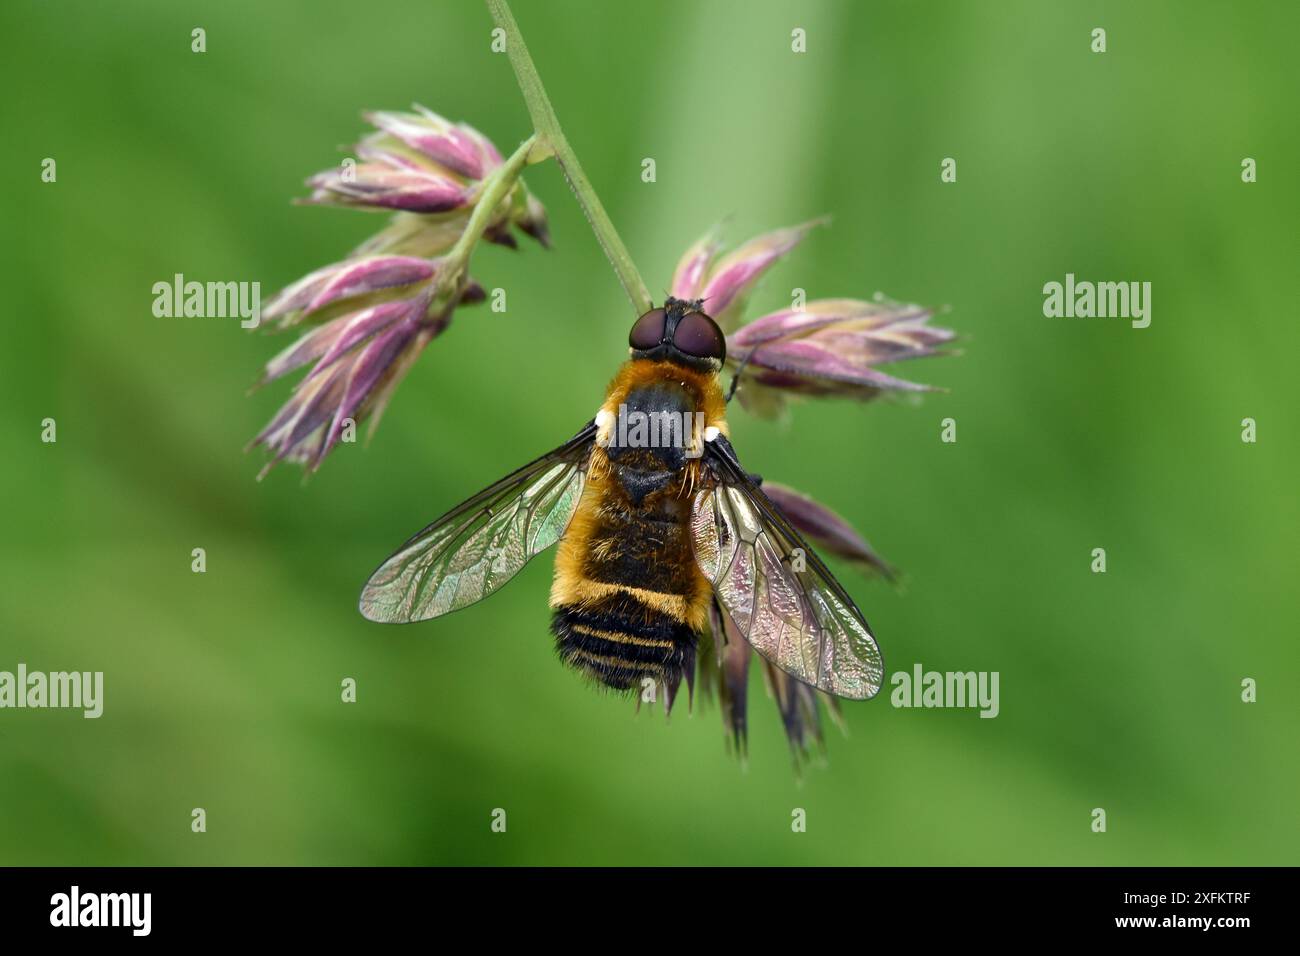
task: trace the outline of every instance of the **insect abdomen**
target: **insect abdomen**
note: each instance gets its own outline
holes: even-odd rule
[[[649,495],[638,506],[631,503],[615,468],[593,476],[557,554],[555,582],[552,591],[552,627],[561,659],[605,685],[622,690],[636,688],[645,678],[672,684],[693,670],[696,636],[704,624],[711,588],[696,567],[685,518],[687,502],[668,489]]]
[[[681,622],[668,615],[655,612],[629,595],[619,595],[597,606],[564,605],[555,609],[551,627],[557,638],[557,650],[564,661],[609,687],[620,690],[635,689],[647,678],[659,683],[675,681],[694,667],[695,634]]]

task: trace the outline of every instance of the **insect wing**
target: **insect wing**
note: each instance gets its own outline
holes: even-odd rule
[[[712,488],[699,491],[692,504],[691,531],[697,562],[735,626],[765,659],[799,680],[833,695],[854,699],[874,697],[883,681],[883,659],[866,621],[845,590],[757,484],[742,469],[725,439],[719,438],[708,451],[716,478]]]
[[[371,575],[360,596],[360,612],[369,620],[386,623],[404,623],[430,619],[470,605],[495,592],[513,577],[532,557],[559,541],[573,516],[584,489],[595,432],[595,423],[590,423],[569,442],[512,473],[460,505],[412,537]]]

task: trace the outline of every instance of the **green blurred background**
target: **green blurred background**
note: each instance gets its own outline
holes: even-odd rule
[[[828,212],[835,218],[765,282],[750,313],[788,301],[789,290],[948,304],[965,353],[898,369],[949,390],[917,402],[800,404],[788,426],[737,417],[733,437],[748,466],[836,506],[909,576],[902,592],[843,573],[895,669],[998,670],[1002,712],[892,709],[887,696],[846,707],[849,736],[830,735],[829,766],[795,780],[776,712],[753,674],[749,769],[726,756],[716,708],[664,719],[592,691],[557,662],[546,627],[550,560],[536,560],[500,596],[438,623],[386,630],[355,613],[358,586],[395,544],[455,502],[569,435],[592,411],[625,347],[629,307],[553,163],[527,176],[550,210],[556,249],[480,250],[474,274],[509,291],[509,311],[465,310],[404,382],[372,446],[343,446],[306,486],[289,467],[255,483],[260,457],[240,453],[289,390],[244,391],[283,340],[242,331],[235,320],[153,318],[151,285],[178,272],[199,280],[261,280],[264,294],[341,255],[383,222],[366,214],[288,204],[363,128],[360,110],[422,104],[477,125],[508,151],[529,129],[507,60],[489,51],[490,18],[478,2],[8,2],[0,9],[4,114],[3,548],[0,553],[0,669],[104,670],[106,714],[95,722],[70,711],[0,711],[0,864],[127,864],[1241,864],[1297,862],[1296,424],[1296,7],[1269,3],[620,3],[520,0],[514,9],[573,144],[657,296],[684,246],[725,215],[731,240]],[[1041,287],[1064,277],[1153,282],[1153,324],[1044,318]],[[1108,549],[1108,574],[1089,573],[1092,548]],[[958,158],[958,183],[940,184],[939,162]],[[1089,52],[1094,26],[1108,29],[1108,53]],[[358,703],[340,703],[340,680],[358,680]],[[489,832],[492,808],[508,810],[508,833]],[[58,420],[58,444],[39,442],[44,417]],[[942,418],[957,419],[958,443],[939,442]],[[193,27],[207,29],[208,53],[189,52]],[[1242,678],[1259,681],[1258,703],[1240,702]],[[208,833],[190,832],[192,807],[207,809]],[[1240,182],[1245,156],[1258,160],[1259,183]],[[808,53],[790,53],[792,28],[807,30]],[[1090,832],[1092,808],[1107,809],[1108,833]],[[1258,444],[1239,440],[1245,416],[1258,420]],[[57,184],[39,181],[45,156],[57,158]],[[209,571],[191,574],[190,549],[202,546]],[[657,159],[658,182],[640,181],[642,158]],[[807,833],[791,833],[792,808],[807,809]]]

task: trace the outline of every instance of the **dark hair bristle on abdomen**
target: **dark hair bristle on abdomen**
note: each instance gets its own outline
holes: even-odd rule
[[[555,608],[551,628],[556,637],[556,648],[562,660],[601,683],[616,690],[637,689],[645,678],[674,685],[694,668],[696,635],[686,624],[645,604],[632,595],[625,592],[606,597],[596,604],[582,607],[567,605]]]

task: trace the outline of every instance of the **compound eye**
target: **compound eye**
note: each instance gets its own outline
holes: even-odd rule
[[[649,350],[658,346],[661,342],[665,330],[666,314],[664,308],[656,308],[644,314],[634,323],[629,336],[629,344],[633,349],[642,350]]]
[[[701,312],[690,312],[681,319],[675,330],[673,344],[681,351],[694,357],[724,360],[726,355],[726,346],[725,337],[721,330],[711,318]]]

